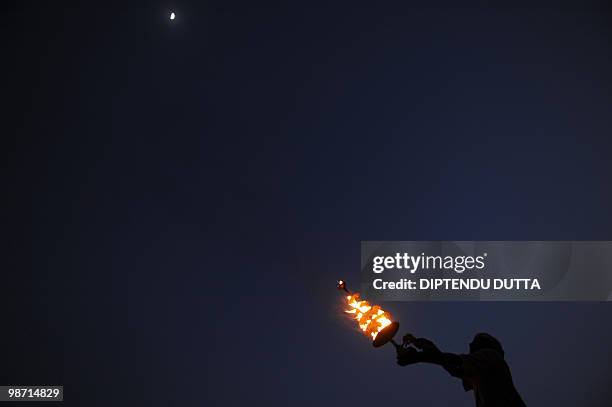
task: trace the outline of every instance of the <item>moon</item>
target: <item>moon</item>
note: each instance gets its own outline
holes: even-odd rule
[[[170,20],[174,20],[176,16],[174,12],[171,12],[170,15]]]

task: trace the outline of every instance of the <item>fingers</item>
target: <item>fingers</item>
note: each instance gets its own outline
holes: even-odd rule
[[[412,343],[414,346],[420,349],[437,349],[437,348],[433,342],[425,338],[415,338]]]
[[[416,338],[411,334],[409,333],[403,336],[403,343],[405,344],[409,344],[413,342]]]
[[[398,356],[407,356],[415,354],[417,351],[415,348],[411,347],[404,347],[402,348],[398,348],[397,351]]]

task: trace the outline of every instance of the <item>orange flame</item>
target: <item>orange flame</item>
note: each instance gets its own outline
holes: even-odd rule
[[[345,312],[352,315],[353,319],[357,321],[361,330],[367,335],[371,335],[372,339],[374,340],[380,331],[392,323],[391,316],[390,314],[381,309],[381,307],[376,305],[372,306],[366,300],[360,300],[360,296],[359,293],[355,293],[346,297],[349,308]]]

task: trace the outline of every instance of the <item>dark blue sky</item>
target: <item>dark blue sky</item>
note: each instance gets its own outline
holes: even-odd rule
[[[376,349],[341,319],[336,278],[358,285],[360,240],[611,240],[612,13],[606,8],[499,7],[348,4],[340,6],[305,4],[280,5],[213,2],[90,3],[65,7],[22,2],[2,6],[3,60],[7,107],[3,141],[4,220],[7,255],[2,258],[1,312],[4,325],[0,346],[6,353],[0,372],[2,384],[64,384],[68,405],[295,406],[370,406],[376,403],[471,406],[473,401],[457,381],[433,366],[396,367],[392,348]],[[603,406],[611,403],[612,329],[609,303],[394,303],[385,305],[410,332],[431,338],[448,351],[463,352],[475,332],[487,331],[501,339],[518,388],[528,405]],[[172,7],[178,16],[171,24],[167,14]]]

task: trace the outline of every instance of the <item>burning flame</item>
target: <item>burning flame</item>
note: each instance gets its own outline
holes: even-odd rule
[[[359,293],[354,293],[346,297],[349,308],[345,312],[352,315],[353,317],[358,323],[362,331],[367,335],[371,335],[373,340],[374,340],[380,331],[392,323],[391,316],[390,314],[381,309],[381,307],[376,305],[372,306],[366,300],[360,300],[360,296]]]

